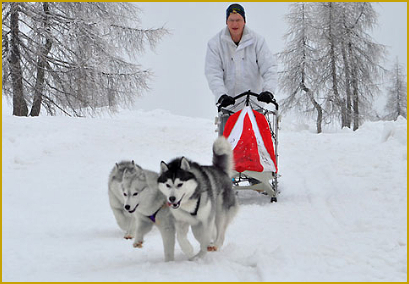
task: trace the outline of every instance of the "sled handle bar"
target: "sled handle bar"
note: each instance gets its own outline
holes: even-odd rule
[[[246,106],[249,106],[250,102],[250,96],[258,97],[260,95],[258,94],[253,92],[252,93],[251,90],[244,92],[234,97],[232,97],[236,100],[245,96],[247,96],[245,103]],[[275,105],[277,112],[278,110],[278,104],[275,99],[271,102],[271,103]],[[219,105],[219,113],[221,109],[221,108]]]

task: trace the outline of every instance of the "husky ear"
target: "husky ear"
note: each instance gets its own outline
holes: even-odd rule
[[[140,180],[145,180],[145,178],[144,171],[142,167],[134,163],[134,161],[132,161],[132,163],[134,167],[136,175]]]
[[[141,171],[138,176],[138,179],[142,181],[145,181],[146,179],[145,173],[142,171]]]
[[[132,161],[133,163],[132,164],[134,167],[137,173],[139,173],[143,172],[143,171],[142,167],[136,164]]]
[[[181,164],[180,166],[182,170],[189,171],[190,171],[190,165],[188,160],[184,157],[182,157],[180,162]]]
[[[126,168],[125,168],[122,175],[123,178],[126,177],[130,176],[132,173]]]
[[[165,162],[161,161],[160,168],[160,172],[161,174],[169,170],[168,166]]]

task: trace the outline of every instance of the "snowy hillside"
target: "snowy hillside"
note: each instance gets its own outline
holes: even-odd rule
[[[212,120],[176,116],[164,111],[124,111],[117,115],[91,119],[60,117],[19,118],[11,116],[9,110],[2,115],[2,281],[9,281],[217,281],[407,281],[407,121],[366,123],[355,133],[349,130],[337,130],[317,135],[284,118],[279,136],[279,185],[281,192],[277,203],[269,204],[269,198],[254,192],[239,192],[240,211],[227,232],[225,244],[220,251],[207,254],[206,258],[190,263],[176,243],[175,262],[164,263],[161,239],[157,228],[148,234],[143,249],[134,249],[131,241],[122,238],[123,234],[117,225],[108,203],[107,186],[108,175],[115,162],[125,159],[133,159],[144,168],[158,171],[160,161],[182,155],[205,164],[211,163],[211,146],[216,136]],[[190,234],[192,243],[198,251],[198,244]]]

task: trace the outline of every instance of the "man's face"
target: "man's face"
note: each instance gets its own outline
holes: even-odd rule
[[[227,21],[227,25],[231,35],[233,39],[237,38],[241,39],[241,38],[245,24],[245,22],[243,18],[240,14],[236,13],[231,13],[228,18]]]

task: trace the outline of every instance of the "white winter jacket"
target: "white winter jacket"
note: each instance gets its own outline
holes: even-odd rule
[[[244,28],[242,38],[238,46],[232,40],[227,26],[222,30],[208,42],[205,64],[205,73],[209,86],[215,97],[216,103],[223,94],[231,96],[235,96],[243,92],[250,90],[255,93],[259,93],[263,91],[269,91],[274,94],[277,82],[277,75],[276,70],[277,66],[276,62],[263,37],[250,30],[246,25]]]

